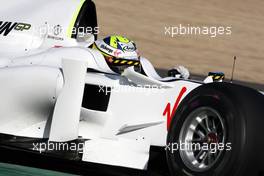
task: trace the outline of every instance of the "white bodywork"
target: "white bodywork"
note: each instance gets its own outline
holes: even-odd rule
[[[0,133],[33,138],[47,138],[51,141],[62,142],[74,140],[79,137],[90,140],[85,142],[83,157],[84,161],[142,169],[146,169],[148,161],[150,145],[159,146],[165,146],[167,133],[167,117],[163,114],[168,102],[172,105],[171,109],[183,87],[187,87],[187,92],[182,95],[181,100],[190,92],[201,84],[184,80],[170,81],[172,78],[161,79],[148,60],[142,59],[143,68],[147,70],[147,76],[136,73],[132,68],[128,68],[123,75],[116,74],[109,68],[102,55],[97,51],[84,47],[83,43],[71,38],[67,34],[61,33],[62,42],[48,37],[55,31],[41,35],[33,29],[43,27],[59,25],[68,30],[70,22],[75,15],[76,11],[83,2],[78,0],[43,0],[39,1],[31,0],[8,0],[0,8],[1,19],[0,21],[21,22],[31,24],[31,29],[26,31],[12,31],[6,36],[0,35],[0,80],[1,84],[0,91]],[[87,109],[81,107],[83,93],[85,84],[101,86],[111,88],[111,94],[106,112]],[[86,72],[87,68],[98,71],[96,72]],[[107,94],[109,89],[101,89]],[[64,47],[57,48],[57,44]]]

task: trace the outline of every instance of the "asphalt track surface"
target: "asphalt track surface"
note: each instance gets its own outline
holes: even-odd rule
[[[248,80],[262,84],[264,84],[263,70],[264,60],[264,52],[263,48],[264,44],[264,12],[263,8],[264,4],[264,0],[249,0],[245,1],[237,0],[191,0],[187,1],[179,0],[164,0],[160,1],[146,0],[129,1],[119,0],[110,1],[108,0],[95,0],[100,30],[99,39],[114,34],[123,35],[135,41],[138,47],[140,54],[150,60],[154,66],[162,68],[169,68],[176,65],[184,65],[194,73],[203,75],[210,71],[221,71],[226,73],[226,77],[230,78],[232,71],[233,57],[237,55],[235,74],[235,78],[242,80]],[[165,27],[177,27],[181,24],[183,26],[189,25],[193,27],[202,26],[212,27],[217,26],[232,27],[232,35],[219,35],[215,37],[211,37],[208,35],[176,35],[173,37],[165,33]]]
[[[102,176],[102,175],[109,176],[169,176],[169,172],[167,167],[166,158],[166,153],[164,148],[157,148],[151,147],[149,166],[148,171],[141,171],[127,168],[108,166],[99,164],[89,163],[82,163],[74,161],[67,161],[56,158],[49,156],[41,156],[34,153],[28,152],[21,150],[17,150],[15,151],[12,149],[0,146],[0,162],[5,163],[15,164],[17,165],[11,165],[0,164],[0,176],[4,175],[7,176],[28,175],[59,175],[66,175],[70,174],[77,175]],[[239,84],[254,88],[260,90],[264,90],[264,85],[257,84],[253,83],[249,83],[235,80],[233,83]],[[202,80],[207,76],[196,75],[192,75],[192,79],[198,80]],[[165,76],[167,71],[165,70],[159,70],[159,75]],[[27,166],[31,168],[24,170],[22,166]],[[35,169],[40,168],[41,170]]]

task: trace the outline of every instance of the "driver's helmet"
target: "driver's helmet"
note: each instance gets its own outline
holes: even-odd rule
[[[141,66],[140,65],[140,57],[135,43],[127,38],[126,38],[122,36],[112,35],[100,40],[95,41],[93,45],[93,49],[96,49],[100,51],[103,55],[110,68],[115,72],[117,73],[121,73],[127,68],[133,65],[136,71],[140,71]]]

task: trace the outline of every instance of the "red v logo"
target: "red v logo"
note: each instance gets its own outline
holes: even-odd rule
[[[184,94],[187,90],[187,88],[185,87],[183,87],[180,92],[177,98],[172,111],[171,110],[171,105],[172,104],[168,103],[163,113],[163,116],[167,115],[167,130],[169,130],[172,119],[177,109],[181,99]]]

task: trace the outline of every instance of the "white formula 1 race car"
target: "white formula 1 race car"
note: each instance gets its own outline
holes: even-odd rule
[[[148,170],[150,146],[165,147],[167,156],[167,163],[172,175],[199,176],[235,176],[261,174],[264,162],[263,149],[264,140],[263,133],[263,111],[264,100],[263,96],[259,91],[234,84],[221,82],[223,75],[219,73],[210,74],[205,82],[171,77],[161,78],[147,59],[141,57],[141,65],[144,73],[138,73],[131,67],[127,68],[122,74],[117,74],[110,69],[101,53],[88,47],[94,42],[94,37],[98,32],[95,5],[91,0],[38,0],[9,0],[2,3],[0,9],[0,99],[0,145],[5,148],[44,155],[86,163],[97,163],[101,164],[141,170]]]

